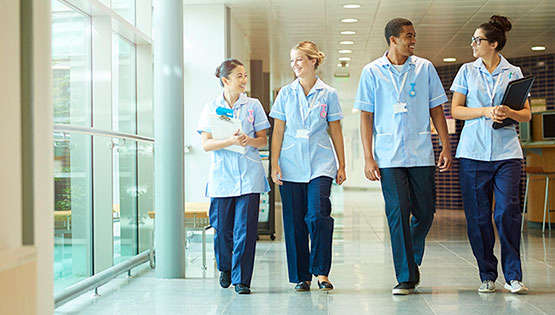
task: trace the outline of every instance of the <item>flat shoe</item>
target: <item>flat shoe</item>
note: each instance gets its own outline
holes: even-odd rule
[[[323,282],[318,281],[318,286],[320,291],[329,291],[334,289],[333,285],[330,283],[326,281],[321,281]]]
[[[231,271],[224,271],[220,273],[219,283],[222,288],[228,288],[231,284]]]
[[[298,291],[310,291],[310,282],[303,281],[296,284],[298,285],[295,286],[295,290]]]

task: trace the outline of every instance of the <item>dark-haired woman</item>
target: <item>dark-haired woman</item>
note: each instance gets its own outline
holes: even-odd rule
[[[521,171],[521,163],[523,156],[514,124],[498,129],[493,129],[492,124],[509,118],[519,122],[528,122],[531,117],[529,104],[527,100],[522,110],[515,110],[501,103],[503,95],[509,82],[523,77],[520,68],[510,64],[500,53],[506,42],[506,34],[511,28],[511,22],[505,17],[493,15],[490,21],[479,26],[472,37],[471,45],[475,61],[462,65],[451,87],[453,92],[452,107],[452,117],[465,121],[455,157],[460,158],[460,180],[469,240],[478,264],[480,276],[482,283],[477,291],[485,293],[495,292],[495,282],[497,278],[497,260],[493,251],[495,240],[494,229],[492,223],[492,199],[495,195],[494,221],[497,227],[501,245],[501,264],[505,280],[504,288],[513,293],[525,294],[528,290],[522,282],[522,270],[519,250],[521,213],[520,212],[519,191]]]
[[[272,142],[272,180],[280,186],[283,209],[283,220],[289,276],[289,281],[296,284],[295,291],[309,291],[313,274],[317,277],[319,290],[325,291],[332,290],[333,286],[328,278],[332,259],[332,241],[334,220],[331,216],[330,192],[333,178],[339,186],[346,180],[343,138],[340,121],[343,117],[336,90],[327,85],[315,75],[315,71],[324,59],[324,55],[311,41],[302,41],[291,50],[291,66],[298,79],[280,89],[270,114],[275,120]]]
[[[258,221],[260,193],[269,192],[269,187],[258,149],[267,145],[266,131],[270,125],[260,102],[243,94],[247,84],[247,73],[242,63],[235,59],[227,59],[215,71],[224,90],[218,97],[204,106],[197,129],[202,138],[203,150],[212,152],[212,156],[206,195],[211,198],[210,209],[210,225],[215,228],[214,245],[215,255],[220,276],[220,284],[224,289],[233,284],[238,294],[249,294],[254,260]],[[242,129],[227,139],[213,140],[209,116],[224,112],[240,120]],[[245,147],[245,154],[225,149],[233,145]]]

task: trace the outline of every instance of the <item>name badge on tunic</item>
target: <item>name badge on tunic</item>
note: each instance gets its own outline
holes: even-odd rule
[[[298,129],[296,133],[296,138],[308,139],[309,137],[309,130],[303,129]]]
[[[399,113],[408,112],[407,105],[407,103],[403,102],[399,102],[393,105],[395,114]]]

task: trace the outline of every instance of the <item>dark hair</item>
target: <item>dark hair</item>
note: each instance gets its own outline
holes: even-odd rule
[[[229,76],[234,69],[238,66],[244,66],[239,60],[235,59],[226,59],[217,67],[215,72],[215,76],[220,79],[220,83],[223,88],[224,85],[222,81],[222,78],[229,78]]]
[[[479,27],[484,33],[485,36],[490,43],[497,42],[498,44],[495,51],[501,51],[504,47],[506,43],[506,32],[508,32],[512,29],[512,25],[508,18],[504,16],[494,15],[490,17],[489,22],[481,24]]]
[[[413,25],[411,21],[407,19],[403,18],[397,18],[390,20],[387,24],[385,28],[385,37],[388,45],[390,45],[390,38],[391,36],[400,37],[400,35],[403,30],[403,26],[411,26]]]

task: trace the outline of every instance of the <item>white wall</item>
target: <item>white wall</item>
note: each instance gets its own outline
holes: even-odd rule
[[[210,162],[210,155],[202,149],[200,136],[196,131],[197,125],[201,111],[205,103],[217,97],[222,91],[218,80],[214,75],[215,68],[226,58],[226,17],[225,5],[219,4],[215,5],[184,5],[184,86],[185,126],[185,145],[191,146],[191,151],[185,154],[185,201],[190,202],[196,202],[209,201],[205,196],[205,190]]]
[[[34,151],[35,155],[34,160],[34,216],[35,225],[34,229],[37,264],[37,281],[36,285],[37,291],[37,314],[52,314],[54,309],[53,292],[53,282],[54,225],[53,218],[54,206],[52,124],[53,112],[52,102],[51,39],[51,14],[50,1],[38,0],[33,0],[33,10],[34,54],[33,58],[34,66],[33,74],[34,86]]]

